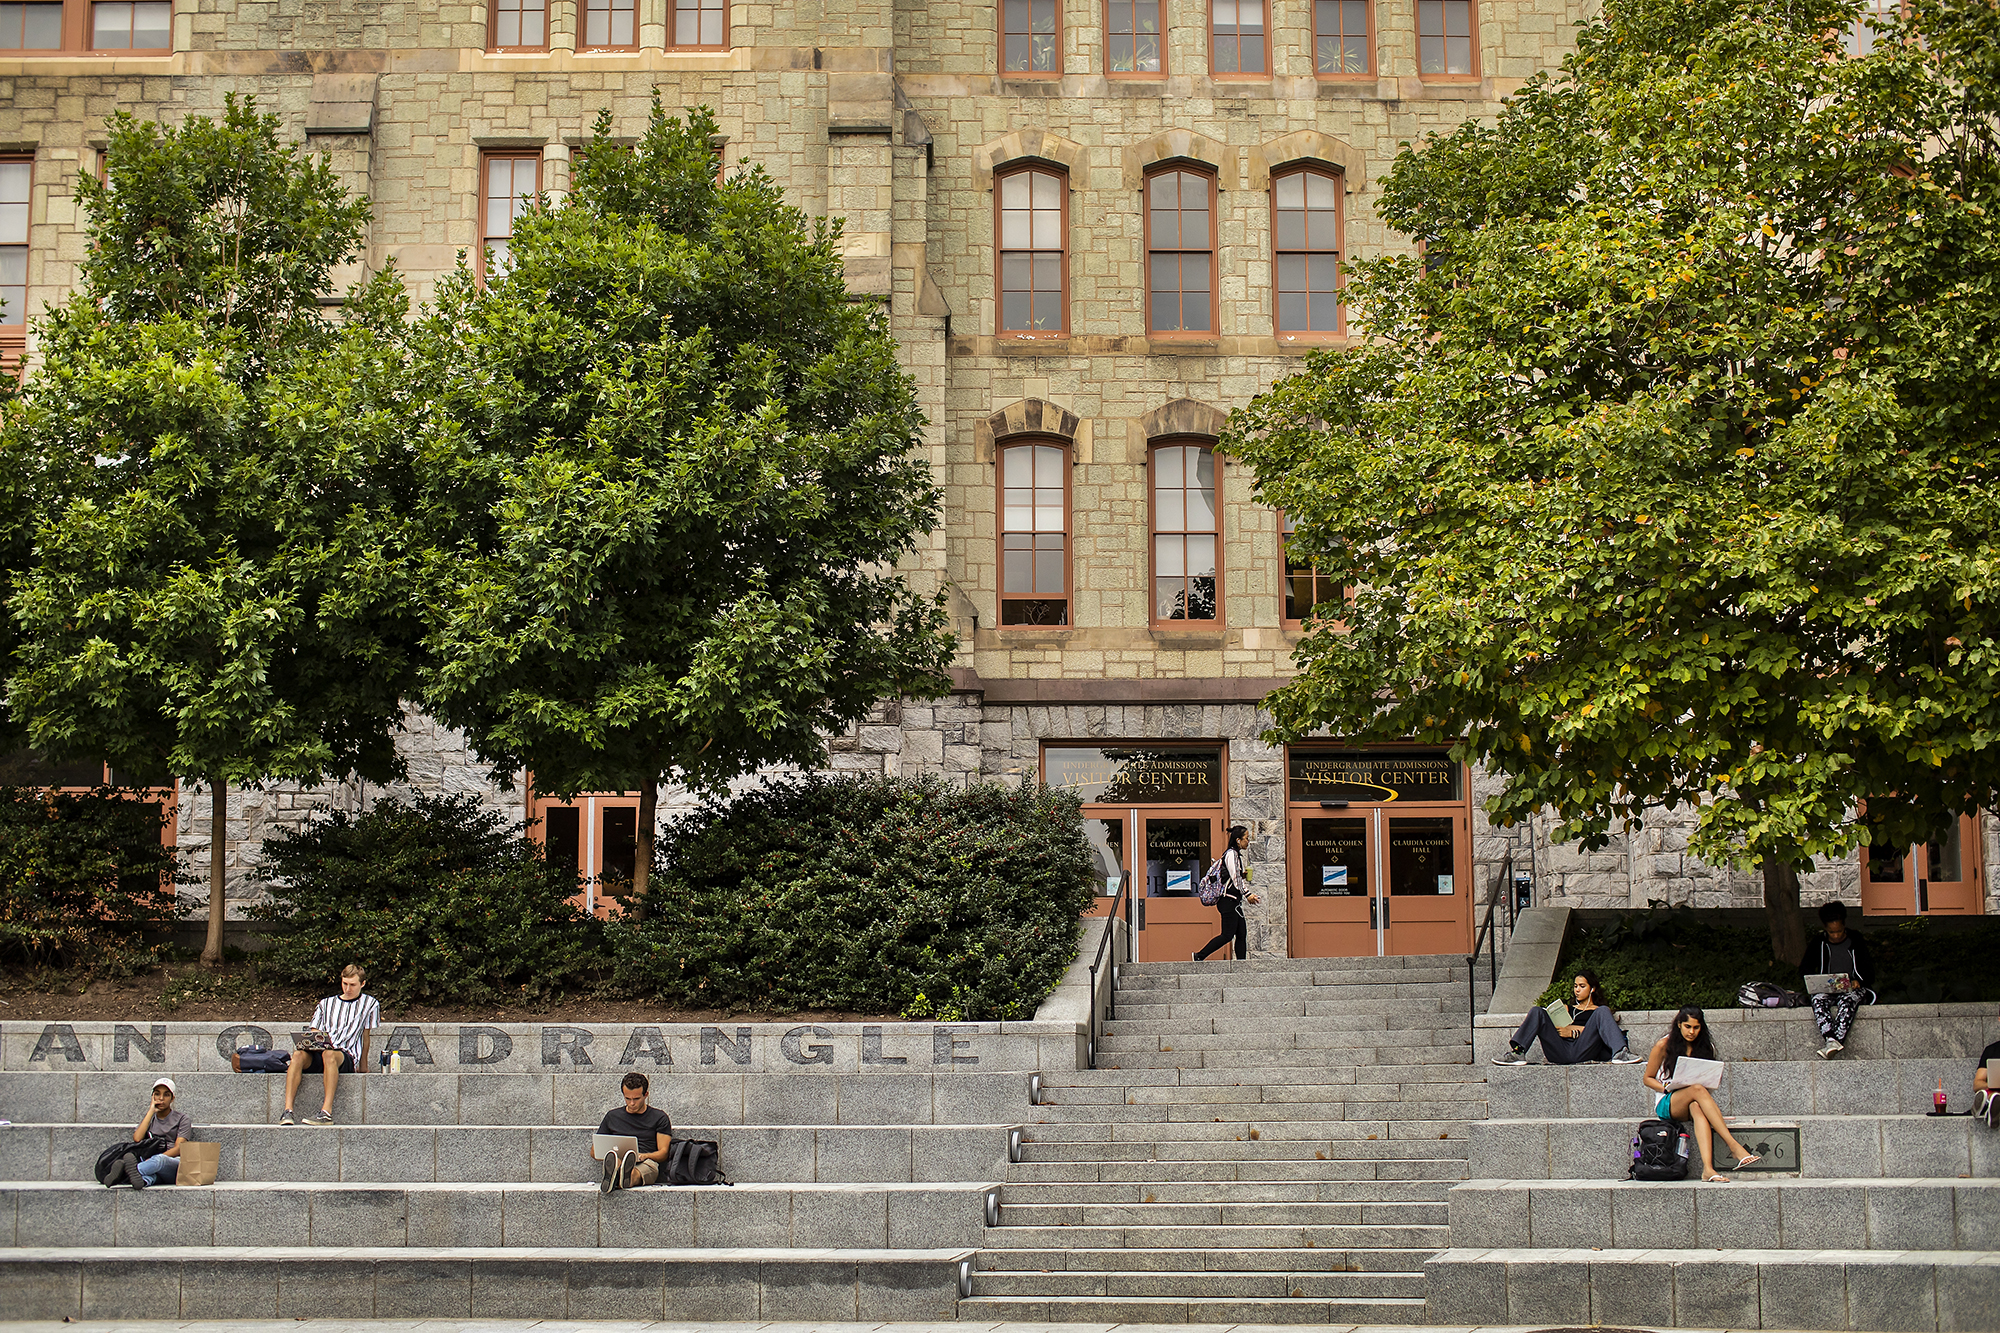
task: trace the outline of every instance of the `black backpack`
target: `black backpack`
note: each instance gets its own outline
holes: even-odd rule
[[[158,1136],[149,1136],[141,1142],[126,1140],[114,1143],[100,1153],[93,1169],[94,1176],[99,1184],[109,1185],[126,1183],[119,1165],[125,1154],[131,1154],[139,1161],[143,1161],[172,1147],[172,1141]]]
[[[1632,1161],[1627,1174],[1632,1179],[1642,1181],[1678,1181],[1686,1178],[1689,1167],[1689,1146],[1688,1135],[1677,1122],[1667,1119],[1649,1119],[1641,1122],[1632,1143]]]
[[[669,1150],[663,1182],[670,1185],[684,1185],[733,1184],[719,1168],[719,1146],[713,1141],[685,1139],[674,1139]]]

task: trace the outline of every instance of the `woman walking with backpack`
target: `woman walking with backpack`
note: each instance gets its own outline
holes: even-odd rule
[[[1248,830],[1246,826],[1238,825],[1228,829],[1228,843],[1219,862],[1221,868],[1222,892],[1215,902],[1220,918],[1220,931],[1207,945],[1193,954],[1193,961],[1204,961],[1212,952],[1233,942],[1235,959],[1241,960],[1247,956],[1247,925],[1243,912],[1243,903],[1257,904],[1260,898],[1250,891],[1246,874],[1243,849]]]

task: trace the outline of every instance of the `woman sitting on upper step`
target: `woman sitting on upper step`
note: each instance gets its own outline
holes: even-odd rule
[[[1548,1064],[1565,1065],[1608,1059],[1619,1064],[1636,1063],[1639,1057],[1632,1053],[1595,973],[1587,969],[1579,971],[1573,981],[1572,1023],[1559,1026],[1546,1008],[1533,1008],[1511,1038],[1507,1052],[1492,1059],[1495,1065],[1526,1065],[1528,1051],[1539,1038]]]
[[[1681,1058],[1718,1060],[1702,1009],[1686,1004],[1676,1014],[1667,1034],[1654,1044],[1644,1072],[1644,1081],[1648,1089],[1647,1110],[1649,1117],[1690,1122],[1701,1155],[1704,1182],[1728,1183],[1728,1178],[1715,1172],[1712,1139],[1718,1132],[1733,1152],[1738,1169],[1760,1160],[1759,1154],[1749,1153],[1731,1133],[1710,1089],[1704,1085],[1674,1086],[1674,1074]]]

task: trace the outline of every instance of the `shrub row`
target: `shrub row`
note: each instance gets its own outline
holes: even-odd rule
[[[163,946],[148,941],[169,929],[179,915],[176,900],[177,868],[173,851],[162,844],[162,808],[106,787],[79,793],[10,787],[0,789],[0,961],[18,965],[73,968],[91,976],[128,976],[155,963]]]

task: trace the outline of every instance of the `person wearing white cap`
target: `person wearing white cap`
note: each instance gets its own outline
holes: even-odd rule
[[[162,1077],[153,1085],[151,1106],[133,1133],[133,1142],[142,1143],[150,1139],[168,1141],[172,1145],[141,1160],[137,1152],[128,1152],[119,1160],[124,1180],[137,1190],[161,1183],[173,1184],[176,1180],[182,1147],[193,1132],[190,1117],[174,1108],[176,1086],[171,1078]],[[115,1183],[118,1177],[114,1172],[110,1183]]]

